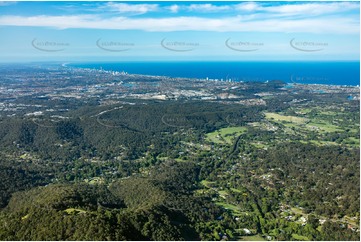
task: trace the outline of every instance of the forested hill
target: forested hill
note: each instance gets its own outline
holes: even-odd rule
[[[355,88],[306,85],[286,86],[284,82],[253,83],[211,82],[177,79],[170,83],[158,77],[121,76],[123,84],[111,74],[98,79],[92,77],[93,70],[85,78],[81,72],[77,73],[90,93],[87,97],[82,87],[63,84],[57,89],[55,79],[47,86],[43,83],[28,84],[34,88],[39,88],[48,95],[28,96],[22,86],[14,80],[13,88],[23,95],[18,98],[7,97],[2,99],[3,107],[0,118],[0,240],[269,240],[359,240],[360,199],[359,148],[359,105]],[[158,93],[161,89],[176,90],[177,94],[162,95]]]
[[[53,185],[38,187],[25,192],[14,193],[9,203],[0,215],[0,239],[5,240],[200,240],[195,224],[202,222],[210,222],[222,213],[220,209],[205,199],[193,195],[194,186],[197,182],[197,169],[192,164],[168,162],[151,171],[155,174],[146,178],[134,177],[115,181],[109,187],[102,185],[91,185],[82,183],[76,184]]]

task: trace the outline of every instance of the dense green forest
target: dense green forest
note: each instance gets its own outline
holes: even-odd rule
[[[96,102],[78,103],[75,108],[59,115],[0,117],[0,240],[359,240],[360,201],[359,124],[359,101],[347,101],[344,94],[323,94],[306,92],[272,96],[265,98],[265,105],[246,105],[237,103],[185,100],[163,101],[129,99],[123,104],[100,105]],[[246,90],[231,90],[232,94],[243,95],[245,100],[259,92],[277,92],[285,85],[280,82],[256,84]]]

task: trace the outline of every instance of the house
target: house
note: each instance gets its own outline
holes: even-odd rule
[[[319,219],[320,226],[321,225],[322,225],[327,221],[324,219]]]

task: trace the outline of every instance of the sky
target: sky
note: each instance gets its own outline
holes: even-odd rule
[[[126,2],[89,1],[74,2],[68,1],[56,2],[52,1],[26,2],[0,1],[0,62],[37,61],[187,61],[191,60],[202,61],[286,61],[290,60],[309,61],[360,60],[360,5],[358,1],[306,1],[289,2],[255,1],[234,1],[230,2],[202,1],[193,2],[179,1],[152,1],[142,2],[138,1]]]

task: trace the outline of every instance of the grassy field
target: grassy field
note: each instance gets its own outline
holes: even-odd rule
[[[310,119],[301,117],[291,116],[282,115],[274,113],[265,113],[267,119],[271,121],[281,123],[285,126],[291,129],[293,128],[299,130],[297,131],[302,131],[302,130],[306,132],[311,131],[315,131],[319,133],[340,132],[345,132],[345,130],[338,126],[330,123],[326,120],[325,120],[318,118],[314,118]],[[327,113],[331,115],[334,112],[327,111]]]
[[[206,136],[206,140],[215,143],[226,143],[230,144],[232,143],[234,138],[238,136],[247,131],[247,128],[245,127],[226,127],[228,128],[223,128],[207,134]]]
[[[86,213],[86,211],[81,209],[71,208],[67,208],[69,209],[63,210],[67,213],[70,214],[85,213]]]
[[[211,188],[213,183],[214,184],[216,183],[214,182],[208,181],[206,180],[202,180],[201,183],[202,185],[208,188]]]
[[[314,109],[310,108],[302,108],[298,110],[297,111],[297,112],[303,114],[308,114],[309,113]]]
[[[157,159],[161,161],[165,161],[166,160],[170,158],[168,157],[161,157],[157,156]]]
[[[303,124],[307,122],[309,120],[307,119],[302,117],[292,116],[287,116],[274,113],[268,113],[269,112],[265,113],[265,115],[268,120],[280,121],[293,122],[291,123]]]
[[[227,195],[228,196],[229,195],[227,191],[221,190],[219,191],[218,192],[219,196],[225,199]]]
[[[187,162],[189,161],[182,158],[175,158],[174,160],[178,162]]]
[[[315,129],[315,127],[317,131],[326,132],[341,132],[344,130],[338,127],[339,126],[334,125],[324,122],[322,122],[312,121],[305,126],[310,129]]]
[[[327,146],[332,145],[339,145],[335,142],[325,141],[314,140],[310,140],[311,143],[318,146],[322,146],[329,145]]]
[[[243,213],[245,212],[242,212],[240,208],[234,205],[227,203],[220,202],[216,202],[216,205],[223,207],[223,208],[231,211],[233,215],[238,215]]]
[[[231,190],[232,191],[237,193],[241,193],[242,191],[234,188],[230,188]]]
[[[83,180],[87,183],[94,185],[97,184],[103,184],[104,182],[104,178],[98,177],[94,177],[90,179],[87,179]]]
[[[354,137],[350,137],[344,140],[345,145],[346,144],[358,147],[360,146],[360,140]]]
[[[304,210],[294,207],[292,207],[291,210],[294,214],[299,214],[303,216],[307,215],[302,211]]]
[[[299,235],[297,234],[292,234],[292,238],[293,238],[300,241],[309,241],[310,239],[308,237]]]
[[[223,128],[218,131],[221,133],[222,137],[223,136],[230,134],[240,133],[240,134],[244,133],[247,129],[246,127],[226,127],[228,128]]]

